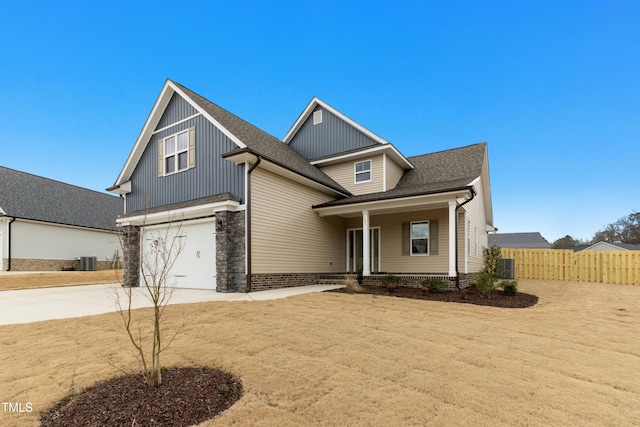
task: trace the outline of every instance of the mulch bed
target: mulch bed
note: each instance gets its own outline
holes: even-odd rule
[[[242,396],[243,390],[240,380],[231,374],[218,369],[204,368],[170,368],[162,375],[162,384],[153,388],[146,387],[140,374],[121,377],[103,382],[85,390],[78,395],[69,396],[41,416],[41,426],[190,426],[212,418],[230,407]]]
[[[389,291],[385,286],[362,286],[363,291],[357,293],[389,296],[425,300],[451,302],[473,304],[477,305],[510,308],[524,308],[534,306],[538,301],[538,296],[520,292],[513,296],[505,295],[502,290],[494,290],[489,298],[482,298],[475,287],[469,287],[462,291],[426,292],[419,288],[403,287],[399,287],[393,291]],[[346,288],[340,288],[329,292],[347,293]]]

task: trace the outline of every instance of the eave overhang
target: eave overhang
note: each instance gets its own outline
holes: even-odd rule
[[[354,160],[361,158],[367,157],[373,154],[384,153],[405,170],[414,169],[414,167],[391,143],[381,145],[377,145],[356,151],[336,155],[330,157],[312,160],[310,163],[315,166],[323,168],[322,167]]]
[[[275,160],[254,151],[247,147],[238,149],[222,154],[222,157],[237,164],[242,164],[247,163],[252,164],[256,162],[259,156],[262,160],[259,167],[284,177],[321,191],[336,197],[347,197],[351,195],[340,189],[330,186],[291,168]]]
[[[175,209],[147,214],[142,214],[131,216],[121,217],[116,220],[116,224],[120,227],[125,226],[141,226],[150,225],[208,217],[212,216],[221,211],[235,211],[244,210],[245,206],[240,204],[237,200],[227,200],[219,202],[211,203],[183,208]]]
[[[382,198],[332,206],[318,205],[311,207],[320,217],[329,216],[351,217],[360,216],[364,210],[377,214],[393,213],[446,207],[450,201],[457,201],[461,199],[465,199],[469,197],[469,192],[474,190],[472,186],[467,186],[458,188],[432,192],[415,194],[410,194],[395,198],[383,197]]]

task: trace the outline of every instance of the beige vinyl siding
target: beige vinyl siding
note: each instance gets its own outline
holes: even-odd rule
[[[330,196],[259,168],[253,172],[251,177],[252,255],[252,273],[298,273],[343,272],[345,267],[345,220],[339,217],[321,218],[312,210],[312,206],[332,200]]]
[[[342,163],[326,166],[320,169],[350,192],[355,195],[365,194],[384,191],[383,170],[383,155],[382,154],[356,160],[349,160]],[[371,160],[372,165],[371,170],[371,181],[355,184],[355,164],[367,160]]]
[[[381,215],[371,215],[370,222],[370,227],[380,227],[380,238],[381,244],[380,255],[382,272],[397,273],[439,273],[448,274],[449,270],[448,259],[448,208]],[[403,255],[403,247],[402,222],[422,221],[423,220],[438,220],[438,255],[420,256],[411,256]],[[348,219],[346,228],[362,228],[362,217]]]
[[[469,240],[471,245],[470,250],[466,251],[463,256],[467,256],[467,268],[469,273],[481,271],[483,267],[483,249],[488,246],[488,234],[486,230],[486,218],[484,206],[484,198],[482,182],[481,179],[473,186],[477,193],[473,200],[464,206],[465,214],[466,219],[460,229],[466,231],[463,233],[458,233],[464,235],[463,247],[467,247]],[[470,223],[470,227],[467,226],[467,219]]]
[[[387,174],[386,178],[387,182],[386,190],[390,190],[396,187],[397,184],[403,175],[404,171],[403,169],[387,156],[386,159],[386,174]]]
[[[68,260],[86,256],[96,256],[98,261],[112,260],[116,250],[122,251],[118,235],[114,232],[110,232],[44,223],[20,220],[16,220],[11,226],[12,238],[12,258],[21,259],[51,259],[58,260],[63,259]]]

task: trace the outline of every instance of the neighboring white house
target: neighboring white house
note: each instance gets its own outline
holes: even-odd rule
[[[59,270],[67,266],[78,268],[80,257],[96,257],[98,269],[111,268],[116,252],[121,250],[115,220],[123,211],[122,199],[113,196],[0,166],[0,271],[34,271]]]

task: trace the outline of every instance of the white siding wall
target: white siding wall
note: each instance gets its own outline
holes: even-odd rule
[[[98,261],[112,260],[116,249],[121,252],[120,242],[116,233],[110,232],[64,226],[44,223],[16,220],[12,225],[12,258],[19,259],[38,259],[69,260],[84,256],[96,256]]]
[[[344,271],[345,249],[345,220],[341,218],[321,218],[312,210],[312,206],[332,200],[330,196],[304,186],[259,168],[253,172],[251,177],[252,193],[251,197],[252,233],[252,273],[299,273],[340,272]]]
[[[355,195],[365,194],[383,191],[383,155],[381,154],[355,160],[348,160],[347,162],[327,166],[320,169],[350,192]],[[370,182],[359,183],[355,184],[355,164],[367,160],[371,160],[372,164],[371,176],[372,178]]]
[[[485,227],[487,223],[484,205],[484,197],[481,179],[473,186],[477,193],[473,200],[464,206],[467,215],[461,215],[461,219],[465,217],[471,223],[469,224],[465,221],[460,225],[460,230],[465,230],[464,236],[464,240],[461,244],[467,248],[467,257],[468,272],[471,273],[481,271],[483,267],[483,249],[488,246],[488,234]],[[470,248],[467,247],[470,242]]]

